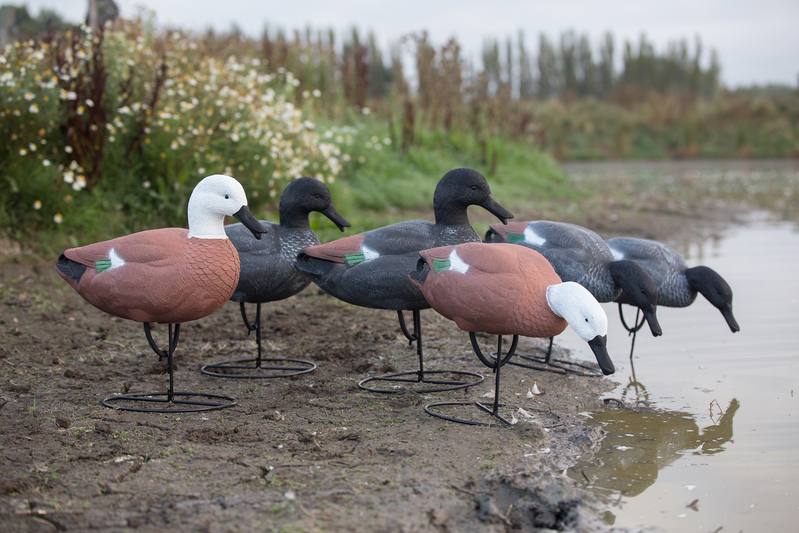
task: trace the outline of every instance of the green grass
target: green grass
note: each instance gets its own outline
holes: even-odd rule
[[[425,131],[417,134],[416,143],[404,154],[392,146],[376,152],[372,150],[364,163],[334,185],[334,198],[337,208],[353,226],[348,232],[358,232],[411,217],[433,219],[432,198],[437,182],[446,171],[459,167],[471,167],[483,173],[489,181],[494,198],[512,211],[523,213],[533,213],[537,207],[576,199],[581,195],[572,182],[568,180],[555,160],[528,144],[495,138],[490,144],[489,151],[496,162],[495,171],[483,160],[480,148],[470,136],[433,131]],[[341,234],[322,217],[314,215],[313,226],[324,240],[335,238]],[[476,207],[471,210],[477,230],[483,230],[496,220],[489,214]],[[366,131],[378,129],[374,125]]]

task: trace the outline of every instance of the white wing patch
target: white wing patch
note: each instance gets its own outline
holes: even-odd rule
[[[362,245],[361,249],[364,256],[364,261],[370,261],[378,258],[381,255],[376,251],[371,249],[364,245]]]
[[[455,249],[453,249],[450,254],[449,258],[450,262],[450,270],[452,270],[464,274],[468,271],[469,265],[464,261],[460,258]]]
[[[546,239],[537,234],[530,226],[527,226],[523,232],[525,242],[532,245],[537,246],[543,245],[546,241]]]
[[[109,270],[117,268],[125,265],[126,263],[118,254],[113,247],[109,252],[109,259],[111,263]]]
[[[612,247],[610,247],[611,252],[614,258],[614,260],[618,261],[624,259],[624,254],[616,249]]]

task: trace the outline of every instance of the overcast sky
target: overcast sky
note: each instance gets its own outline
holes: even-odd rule
[[[303,26],[346,28],[354,24],[364,29],[373,29],[384,44],[410,32],[426,28],[435,42],[441,42],[451,35],[457,36],[467,51],[475,57],[485,36],[501,37],[524,29],[532,46],[536,36],[541,30],[553,36],[566,29],[589,32],[595,44],[603,31],[610,30],[618,37],[635,39],[643,31],[660,47],[672,38],[701,36],[706,45],[718,49],[723,67],[723,81],[729,85],[776,82],[796,85],[799,74],[799,0],[551,0],[547,1],[519,0],[399,0],[389,1],[366,0],[116,0],[124,16],[134,15],[139,5],[156,11],[158,23],[196,29],[213,28],[226,29],[234,22],[247,33],[259,35],[265,23],[290,29]],[[82,19],[88,0],[30,0],[26,2],[35,12],[41,7],[52,7],[72,20]]]

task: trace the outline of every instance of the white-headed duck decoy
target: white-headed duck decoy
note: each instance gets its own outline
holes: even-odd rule
[[[687,307],[693,303],[698,293],[702,294],[710,303],[720,311],[730,329],[734,333],[740,330],[732,310],[733,292],[728,283],[714,270],[706,266],[688,267],[683,257],[676,251],[660,242],[640,238],[626,237],[615,237],[606,241],[614,257],[618,260],[628,260],[640,265],[653,279],[658,291],[658,304],[667,307]],[[619,313],[623,317],[621,304],[634,305],[631,298],[623,291],[619,298]],[[633,332],[640,328],[641,323],[637,323],[630,327],[624,321],[626,329]],[[634,344],[629,355],[632,362]]]
[[[401,222],[305,249],[298,259],[298,268],[305,273],[323,290],[341,300],[364,307],[397,311],[401,329],[410,342],[416,342],[419,369],[365,379],[358,384],[360,388],[375,392],[401,392],[402,387],[417,386],[416,392],[437,392],[472,386],[482,381],[482,375],[467,372],[424,369],[420,310],[429,308],[427,301],[416,286],[409,281],[408,274],[415,270],[419,251],[439,246],[481,240],[470,224],[466,209],[471,205],[481,206],[504,222],[513,216],[491,197],[491,191],[485,178],[475,170],[462,168],[448,171],[437,184],[433,202],[435,223],[419,220]],[[413,333],[406,328],[403,314],[404,310],[413,311]],[[369,384],[379,382],[388,383],[388,389]]]
[[[627,300],[640,309],[654,336],[662,335],[656,312],[658,294],[656,284],[644,268],[633,261],[615,258],[608,245],[597,233],[578,225],[544,220],[532,221],[514,221],[506,225],[492,225],[486,234],[485,242],[502,242],[519,244],[536,250],[549,261],[562,280],[576,282],[584,286],[600,303],[615,301],[624,293]],[[552,342],[552,338],[544,360],[524,355],[518,357],[547,365],[559,371],[583,374],[578,368],[586,366],[579,363],[551,360]],[[546,369],[539,366],[532,366],[536,369]]]
[[[143,412],[188,412],[217,409],[236,405],[233,398],[211,394],[174,391],[173,354],[178,343],[181,323],[203,318],[223,306],[230,298],[238,282],[240,267],[238,253],[225,234],[224,223],[225,216],[236,216],[257,239],[266,231],[250,213],[243,186],[231,176],[213,175],[202,179],[193,190],[188,203],[188,229],[170,228],[149,230],[82,247],[65,250],[58,259],[57,270],[63,279],[91,304],[111,315],[143,323],[146,337],[150,346],[160,358],[166,358],[170,385],[167,393],[115,395],[103,400],[103,405],[116,409]],[[151,323],[168,324],[169,337],[167,349],[160,349],[151,336]]]
[[[342,231],[350,225],[334,208],[329,190],[321,180],[308,177],[301,177],[290,182],[282,192],[279,203],[279,224],[261,220],[260,224],[269,230],[263,239],[255,240],[246,226],[240,223],[225,226],[226,233],[239,253],[241,270],[238,284],[231,299],[239,303],[241,316],[248,332],[254,332],[257,346],[257,357],[224,362],[202,366],[202,372],[209,376],[252,379],[288,377],[313,371],[317,365],[308,360],[280,357],[262,358],[261,304],[285,299],[298,293],[308,286],[310,280],[296,269],[296,259],[299,252],[309,246],[319,244],[319,240],[310,227],[308,215],[312,212],[322,213]],[[246,313],[245,303],[256,303],[255,321],[251,324]]]
[[[563,282],[545,257],[530,248],[507,244],[467,243],[421,251],[417,269],[411,276],[433,308],[442,315],[454,321],[460,329],[469,332],[473,349],[480,360],[495,371],[494,405],[490,407],[478,402],[445,402],[428,405],[425,409],[431,415],[462,423],[479,424],[473,420],[455,418],[439,414],[437,408],[458,405],[473,405],[507,423],[507,419],[499,414],[500,367],[513,355],[519,336],[546,338],[559,334],[569,325],[591,348],[604,375],[614,373],[614,367],[606,349],[607,317],[599,302],[581,285],[572,281]],[[501,353],[501,339],[496,357],[488,358],[483,355],[477,343],[475,332],[514,336],[507,354]]]

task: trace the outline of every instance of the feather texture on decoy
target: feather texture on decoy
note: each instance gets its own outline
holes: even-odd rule
[[[733,333],[741,330],[734,316],[732,307],[733,293],[728,283],[714,270],[706,266],[688,267],[683,257],[677,252],[663,243],[647,239],[628,237],[617,237],[608,239],[607,243],[616,259],[632,261],[641,266],[653,279],[657,287],[659,304],[668,307],[687,307],[695,301],[697,294],[701,294],[715,307],[721,312],[728,326]],[[630,298],[623,293],[618,300],[623,303],[629,303]]]
[[[300,255],[297,267],[312,279],[323,290],[340,299],[353,304],[371,308],[401,310],[417,310],[429,307],[418,289],[408,282],[407,274],[415,269],[419,251],[432,247],[481,240],[468,220],[467,210],[470,205],[481,206],[505,222],[513,216],[492,198],[490,188],[482,175],[472,169],[455,169],[445,174],[437,185],[434,197],[435,222],[419,220],[401,222],[305,249]]]
[[[616,258],[606,242],[596,233],[579,225],[542,220],[534,221],[514,221],[506,226],[492,225],[486,235],[486,242],[502,242],[518,244],[535,250],[544,255],[564,281],[574,281],[584,286],[600,302],[617,301],[623,291],[630,303],[641,309],[653,335],[658,336],[662,333],[656,314],[658,295],[656,284],[644,268],[632,261]]]

